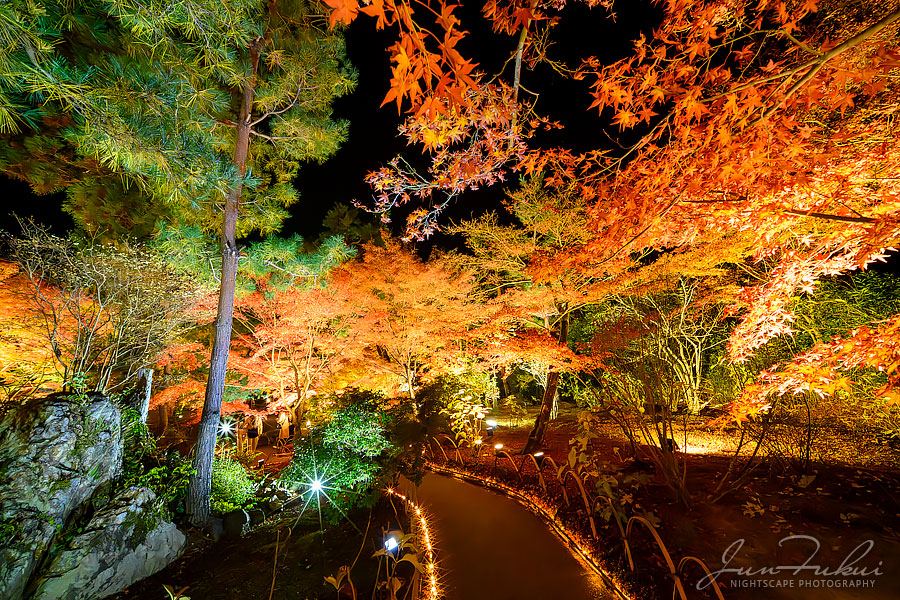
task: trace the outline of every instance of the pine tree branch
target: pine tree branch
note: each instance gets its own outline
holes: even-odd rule
[[[290,138],[286,136],[270,136],[251,129],[250,131],[251,135],[254,135],[262,138],[274,144],[275,142],[285,140]]]
[[[281,109],[272,111],[268,111],[254,121],[249,124],[251,128],[272,116],[275,116],[286,112],[295,106],[299,100],[303,91],[308,91],[312,89],[317,89],[320,85],[313,88],[303,88],[303,81],[305,76],[309,74],[309,70],[304,76],[299,78],[300,80],[298,84],[297,90],[293,98],[288,105]]]

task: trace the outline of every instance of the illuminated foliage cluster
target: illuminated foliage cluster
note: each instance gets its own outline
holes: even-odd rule
[[[334,411],[329,421],[311,430],[308,436],[298,443],[293,460],[279,475],[281,481],[312,498],[319,493],[313,484],[318,481],[328,501],[326,513],[336,520],[351,507],[365,501],[367,494],[377,483],[382,466],[379,459],[391,445],[387,436],[387,419],[383,410],[384,398],[374,394],[358,390],[347,390],[344,398],[335,399],[347,404],[344,408]]]
[[[80,387],[106,393],[121,391],[134,382],[139,370],[152,364],[160,352],[180,334],[186,319],[188,310],[199,292],[186,275],[173,269],[155,251],[139,246],[94,245],[52,235],[34,224],[25,224],[22,238],[7,238],[9,250],[26,284],[19,290],[17,314],[25,318],[23,324],[31,333],[40,332],[41,344],[53,357],[59,380],[67,389],[76,384]]]
[[[480,304],[471,299],[472,281],[469,273],[457,270],[447,259],[436,257],[426,263],[394,241],[386,241],[384,248],[366,244],[359,260],[346,264],[336,273],[334,285],[343,291],[359,305],[359,312],[362,316],[358,323],[357,342],[364,351],[362,359],[376,369],[389,372],[397,378],[403,393],[414,399],[419,381],[464,368],[466,359],[464,349],[469,329],[486,319]]]
[[[624,291],[686,268],[693,277],[722,273],[731,264],[760,260],[775,261],[760,283],[746,285],[741,296],[727,298],[742,319],[728,341],[730,360],[744,361],[771,338],[792,333],[790,299],[798,291],[808,291],[819,277],[842,274],[883,258],[899,236],[896,172],[900,155],[893,115],[899,105],[895,84],[900,48],[896,42],[900,10],[894,1],[864,8],[847,1],[720,1],[670,0],[657,2],[663,18],[651,35],[638,35],[628,56],[612,63],[586,56],[570,75],[589,83],[592,108],[619,130],[622,150],[522,149],[524,108],[509,102],[511,145],[497,140],[494,152],[515,151],[495,164],[532,173],[544,172],[546,186],[575,191],[586,203],[585,240],[571,248],[525,255],[530,267],[544,277],[573,272],[589,274],[599,286],[594,297],[612,289]],[[448,50],[438,59],[429,54],[395,53],[404,76],[393,78],[389,99],[407,99],[411,113],[404,131],[420,134],[409,138],[440,154],[457,152],[482,135],[475,91],[453,95],[429,86],[430,65],[452,55]],[[548,60],[546,40],[555,22],[566,17],[566,2],[490,2],[482,10],[496,31],[519,36],[512,96],[517,99],[522,66]],[[373,174],[384,208],[431,189],[451,189],[471,172],[444,158],[427,178],[401,174],[398,165]],[[419,41],[441,39],[435,32],[459,24],[438,18],[439,28],[401,3],[372,2],[362,12],[381,18],[378,26],[397,25],[398,48],[414,48]],[[434,214],[427,208],[415,212],[409,235],[416,238],[434,231]],[[856,339],[877,367],[890,370],[892,362],[873,347],[877,334]],[[488,85],[478,75],[456,81],[457,88],[488,90]],[[454,4],[438,2],[432,14],[453,14]],[[351,22],[357,11],[344,11],[336,21]],[[826,360],[820,354],[797,362]],[[754,414],[735,406],[736,414]],[[461,137],[471,127],[468,142]],[[440,212],[444,202],[431,205]]]
[[[256,483],[251,477],[241,463],[229,456],[224,454],[213,458],[212,475],[211,508],[220,513],[226,513],[241,507],[251,499],[256,488]]]

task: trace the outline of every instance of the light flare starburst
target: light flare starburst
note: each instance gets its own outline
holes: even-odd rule
[[[313,457],[312,473],[308,472],[300,468],[304,483],[300,485],[306,488],[300,490],[300,495],[305,499],[301,510],[301,515],[311,503],[315,501],[319,519],[320,531],[324,532],[321,503],[320,499],[324,497],[326,501],[330,503],[333,508],[359,532],[359,529],[343,510],[334,502],[328,492],[358,494],[358,492],[329,484],[336,479],[339,474],[331,469],[331,460],[323,466],[318,465]]]

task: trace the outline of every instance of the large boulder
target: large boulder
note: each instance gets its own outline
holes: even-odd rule
[[[71,398],[57,395],[33,400],[0,420],[0,598],[14,600],[21,598],[36,566],[74,511],[85,504],[101,486],[105,486],[116,477],[121,468],[122,454],[119,410],[107,399],[98,395]]]
[[[168,519],[167,510],[150,489],[136,486],[123,491],[112,499],[108,505],[94,514],[82,533],[73,538],[66,548],[57,555],[39,579],[32,600],[86,600],[105,597],[123,590],[134,582],[147,577],[166,567],[180,555],[185,546],[186,538]]]

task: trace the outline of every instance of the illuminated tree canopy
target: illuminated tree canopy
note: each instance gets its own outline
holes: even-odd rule
[[[196,326],[161,351],[161,341],[146,349],[172,377],[155,404],[204,396],[190,495],[192,521],[199,525],[208,518],[209,476],[226,386],[233,395],[271,395],[299,421],[309,414],[339,425],[351,416],[316,398],[355,385],[375,389],[412,412],[429,410],[428,385],[472,373],[499,378],[517,368],[536,374],[544,396],[526,451],[538,450],[561,393],[618,421],[631,441],[656,435],[669,483],[683,478],[662,433],[654,434],[643,416],[722,408],[717,424],[757,424],[812,397],[849,406],[891,407],[900,399],[900,315],[890,274],[866,271],[876,262],[893,261],[900,233],[899,138],[900,3],[841,0],[662,0],[645,2],[647,25],[625,48],[558,58],[555,35],[574,13],[615,18],[614,0],[509,0],[482,2],[371,0],[184,2],[129,1],[61,3],[15,0],[0,7],[0,170],[42,193],[64,189],[84,248],[108,247],[107,266],[115,269],[136,236],[169,260],[168,268],[202,287],[190,309]],[[346,139],[349,125],[332,117],[332,101],[353,90],[355,74],[344,56],[343,31],[364,25],[390,37],[380,105],[403,116],[399,134],[412,150],[360,176],[371,186],[371,198],[315,198],[315,202],[341,202],[326,217],[328,231],[313,245],[294,235],[276,236],[299,196],[294,181],[303,162],[326,160]],[[581,101],[602,134],[589,138],[554,121],[545,103],[554,90],[529,89],[541,67],[582,89]],[[464,203],[487,186],[504,186],[506,214]],[[66,291],[64,276],[30,276],[35,290]],[[507,45],[480,45],[467,18],[490,31]],[[362,209],[382,215],[383,230],[357,220]],[[471,211],[460,221],[446,218],[455,202]],[[10,333],[35,325],[32,317],[8,324]],[[414,246],[441,234],[440,249]],[[485,57],[504,65],[495,73],[484,72]],[[101,292],[87,290],[85,304],[102,302]],[[310,446],[306,462],[320,460],[321,449]],[[54,347],[34,359],[53,362]],[[10,276],[10,286],[30,285]]]
[[[391,89],[385,99],[410,114],[403,130],[411,141],[432,151],[429,173],[417,174],[400,161],[369,175],[380,194],[376,210],[438,193],[448,198],[503,177],[503,169],[545,174],[547,186],[576,190],[586,202],[588,240],[530,263],[547,277],[573,270],[601,281],[645,282],[689,265],[695,274],[750,260],[775,260],[762,282],[746,286],[732,305],[741,311],[741,323],[730,336],[730,359],[742,361],[772,337],[791,333],[790,296],[811,290],[818,277],[844,273],[883,259],[897,238],[897,137],[895,131],[898,8],[893,2],[863,9],[846,2],[699,2],[676,0],[658,3],[663,18],[650,36],[639,35],[629,56],[609,64],[588,55],[570,69],[571,77],[588,83],[593,109],[613,123],[608,135],[622,140],[619,151],[601,147],[587,152],[527,147],[527,138],[541,125],[540,105],[520,100],[521,66],[548,60],[544,33],[566,16],[566,2],[486,3],[481,11],[497,31],[519,36],[513,85],[504,93],[455,49],[465,35],[452,3],[372,2],[360,10],[346,2],[332,1],[331,24],[346,23],[365,15],[377,18],[376,27],[392,27],[398,37],[392,55]],[[409,222],[409,236],[430,235],[447,200],[432,200],[432,209],[415,209]],[[871,352],[869,365],[890,369],[894,354]],[[503,97],[499,111],[484,99]],[[866,348],[877,335],[854,340]]]

